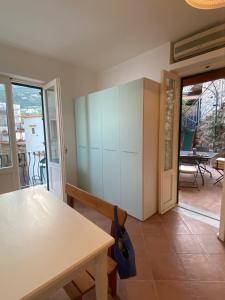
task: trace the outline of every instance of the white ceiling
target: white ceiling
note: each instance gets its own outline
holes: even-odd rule
[[[119,63],[171,40],[175,40],[198,30],[225,21],[225,9],[212,10],[208,11],[195,9],[187,5],[184,0],[18,0],[0,0],[0,42],[41,54],[53,57],[72,64],[86,67],[96,70],[101,70]]]

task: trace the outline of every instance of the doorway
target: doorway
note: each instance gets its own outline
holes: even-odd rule
[[[65,183],[65,150],[63,133],[62,110],[60,80],[57,78],[40,87],[18,83],[7,76],[0,75],[0,173],[0,194],[9,192],[23,188],[40,185],[45,186],[48,190],[56,195],[59,199],[66,200],[64,189]]]
[[[20,183],[20,188],[26,188],[31,186],[42,185],[46,186],[48,189],[48,177],[46,143],[44,119],[43,102],[43,95],[42,88],[33,86],[16,83],[12,83],[12,94],[14,117],[16,140]]]
[[[179,150],[178,203],[181,207],[207,216],[219,220],[220,218],[220,212],[222,196],[224,171],[225,153],[225,69],[222,69],[186,78],[181,81],[180,129],[179,136],[180,137]]]

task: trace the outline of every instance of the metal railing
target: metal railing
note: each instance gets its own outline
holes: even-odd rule
[[[46,155],[44,151],[35,151],[33,152],[22,152],[18,153],[18,160],[19,170],[20,182],[21,188],[29,187],[31,186],[47,184],[47,172]],[[0,154],[0,168],[4,168],[9,167],[12,165],[10,158],[8,154]]]
[[[47,183],[46,160],[46,156],[44,151],[37,151],[33,152],[28,152],[18,153],[18,157],[20,176],[20,180],[21,186],[22,188],[30,186],[46,184]]]

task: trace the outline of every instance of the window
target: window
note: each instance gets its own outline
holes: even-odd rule
[[[6,93],[6,89],[4,84],[0,84],[0,168],[10,167],[12,165],[11,160],[11,149],[9,133],[8,122],[7,108]]]

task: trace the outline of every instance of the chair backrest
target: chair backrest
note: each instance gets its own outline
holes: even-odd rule
[[[196,156],[192,155],[194,156],[184,157],[180,157],[179,162],[180,164],[195,165],[197,164],[196,160],[198,159],[198,156]]]
[[[114,220],[114,206],[111,204],[87,192],[79,188],[68,183],[67,182],[65,189],[65,191],[67,195],[67,202],[71,207],[73,203],[73,200],[76,200],[93,209],[108,218],[113,222]],[[118,221],[121,226],[125,226],[124,225],[126,221],[127,215],[126,211],[125,211],[118,207]]]
[[[208,147],[200,146],[195,148],[198,150],[196,151],[201,152],[209,152],[209,148]]]

